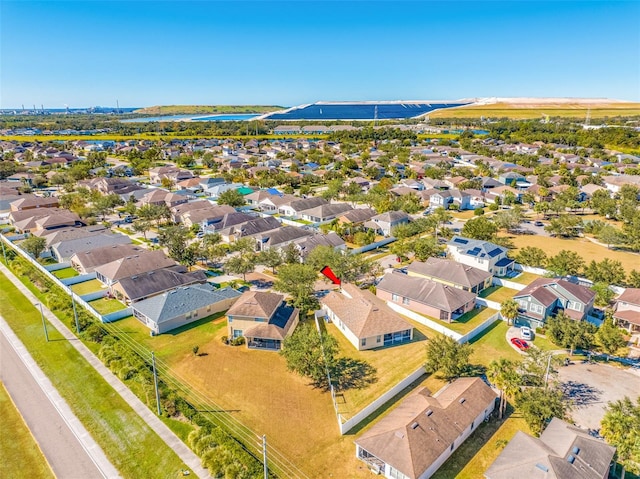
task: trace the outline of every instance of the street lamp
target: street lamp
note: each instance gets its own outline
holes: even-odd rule
[[[45,335],[46,341],[49,342],[48,332],[47,329],[43,311],[41,303],[37,303],[33,305],[36,306],[38,306],[40,310],[43,327]]]

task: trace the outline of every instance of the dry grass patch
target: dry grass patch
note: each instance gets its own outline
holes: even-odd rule
[[[620,116],[633,116],[640,115],[640,103],[623,103],[593,104],[579,103],[571,104],[565,103],[521,104],[496,103],[489,105],[481,105],[443,109],[429,114],[429,118],[475,118],[486,117],[499,118],[506,117],[516,119],[539,119],[546,116],[553,117],[563,117],[586,118],[587,110],[591,110],[591,119]]]

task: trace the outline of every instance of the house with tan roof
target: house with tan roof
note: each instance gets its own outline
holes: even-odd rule
[[[431,396],[428,388],[421,388],[408,396],[393,410],[370,428],[356,440],[356,457],[364,462],[375,472],[388,479],[426,479],[432,476],[453,453],[491,414],[495,407],[497,394],[479,378],[460,378],[447,385]]]
[[[596,293],[589,288],[562,279],[538,278],[516,294],[513,298],[519,305],[519,312],[515,325],[523,325],[535,328],[543,326],[548,316],[555,316],[559,311],[563,311],[566,315],[575,320],[585,320],[592,312]]]
[[[640,288],[627,288],[616,300],[614,318],[619,326],[625,329],[631,333],[635,333],[640,332]]]
[[[252,291],[246,291],[227,312],[228,338],[233,339],[245,337],[248,349],[261,349],[275,351],[281,350],[283,341],[293,333],[299,321],[299,310],[289,306],[284,302],[284,296],[276,293]]]
[[[333,291],[321,300],[322,307],[328,320],[334,323],[339,330],[357,350],[364,350],[395,345],[413,340],[413,326],[405,320],[401,316],[386,305],[384,301],[380,299],[368,290],[363,290],[352,284],[343,284],[340,292]]]
[[[143,253],[148,250],[132,244],[113,244],[95,248],[85,251],[75,253],[70,260],[71,266],[81,274],[86,274],[94,271],[98,267],[124,257]]]
[[[426,262],[414,261],[407,267],[407,274],[410,276],[426,278],[437,282],[477,294],[491,285],[493,276],[491,273],[477,268],[450,260],[440,258],[430,257]]]
[[[120,280],[112,285],[110,289],[113,295],[121,301],[128,303],[133,303],[165,292],[183,286],[199,283],[205,283],[207,278],[203,270],[196,270],[192,272],[188,272],[186,267],[180,265],[175,267],[160,269],[134,275]]]
[[[608,479],[612,462],[616,449],[603,441],[594,437],[587,431],[579,428],[557,418],[553,418],[538,439],[521,431],[517,432],[484,474],[485,479],[511,479],[528,478],[563,479]]]
[[[33,195],[25,195],[20,198],[10,203],[10,207],[11,211],[20,211],[41,208],[51,208],[59,206],[59,202],[57,197],[50,197],[46,198]]]
[[[348,203],[334,203],[332,204],[322,204],[318,206],[304,210],[300,214],[301,218],[306,221],[309,221],[313,223],[322,223],[330,221],[342,214],[353,209]]]
[[[110,286],[123,278],[129,277],[134,275],[169,267],[176,265],[175,261],[165,256],[163,250],[148,251],[118,259],[109,263],[100,266],[95,269],[97,279],[106,286]]]
[[[475,307],[476,295],[477,294],[421,277],[410,276],[399,272],[386,273],[377,286],[376,295],[395,310],[401,313],[409,311],[450,323],[471,310]]]

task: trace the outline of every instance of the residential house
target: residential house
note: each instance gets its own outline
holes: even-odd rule
[[[95,269],[97,279],[106,286],[111,286],[121,279],[148,272],[170,267],[176,265],[175,261],[165,256],[163,250],[153,250],[122,258],[100,266]]]
[[[312,251],[319,246],[329,246],[334,249],[344,251],[346,250],[346,244],[344,240],[333,231],[329,231],[327,234],[317,233],[310,236],[306,236],[300,239],[294,241],[295,245],[299,252],[302,260]]]
[[[477,294],[492,285],[492,281],[493,275],[486,271],[467,265],[450,260],[432,257],[428,258],[426,262],[414,261],[407,267],[407,274],[410,276],[426,278],[437,282]]]
[[[614,318],[616,321],[617,325],[625,329],[630,333],[635,333],[640,332],[640,288],[627,288],[616,300]]]
[[[192,171],[182,169],[172,166],[165,166],[163,167],[159,167],[151,168],[149,171],[150,182],[153,184],[160,184],[162,180],[166,178],[176,183],[189,179],[193,177]]]
[[[266,213],[273,214],[279,213],[279,208],[299,199],[297,196],[284,194],[282,195],[273,195],[269,197],[261,199],[258,203],[258,209]]]
[[[293,333],[299,321],[299,310],[286,305],[283,295],[268,292],[248,291],[243,294],[227,312],[228,336],[232,340],[241,337],[246,338],[248,349],[262,349],[278,351],[282,348],[283,341]]]
[[[495,407],[497,394],[479,378],[460,378],[448,384],[433,395],[424,387],[407,396],[397,407],[370,428],[356,440],[356,457],[364,462],[374,471],[389,479],[429,479],[453,453],[491,414]]]
[[[515,188],[518,182],[525,182],[526,178],[522,175],[518,173],[514,172],[507,172],[499,175],[498,180],[501,184],[511,186]]]
[[[632,175],[622,174],[624,175],[610,176],[606,176],[602,177],[604,186],[613,193],[615,194],[619,193],[622,186],[627,185],[631,185],[636,186],[640,188],[640,175]]]
[[[333,204],[324,204],[304,210],[300,212],[301,219],[307,221],[314,223],[324,223],[332,220],[344,213],[353,209],[348,203],[335,203]]]
[[[55,243],[51,241],[49,249],[52,256],[59,262],[69,262],[74,255],[80,253],[102,247],[118,244],[130,244],[131,240],[129,236],[117,233],[112,233],[103,233],[86,235],[79,237],[75,237],[71,239],[64,239],[56,238]]]
[[[68,210],[53,208],[38,208],[28,210],[11,212],[9,218],[17,232],[22,233],[26,233],[35,232],[41,230],[54,230],[60,228],[80,226],[84,225],[78,215]]]
[[[338,216],[338,222],[341,224],[346,224],[355,226],[360,225],[369,220],[376,215],[375,209],[367,208],[357,208],[346,211]]]
[[[514,268],[514,260],[507,257],[508,249],[487,241],[476,240],[459,236],[455,236],[447,244],[448,255],[455,261],[489,272],[496,276],[505,276]]]
[[[123,243],[104,246],[90,249],[82,252],[78,252],[72,256],[70,260],[71,266],[81,274],[85,274],[93,272],[95,268],[124,257],[143,253],[148,250],[132,244]]]
[[[390,307],[419,321],[421,320],[410,312],[416,313],[450,323],[469,311],[473,310],[475,306],[476,294],[445,284],[421,277],[411,276],[396,271],[385,274],[376,287],[376,293],[379,298],[385,300]]]
[[[134,191],[143,190],[145,189],[133,182],[123,178],[107,178],[101,177],[79,182],[81,185],[93,190],[96,190],[103,194],[111,194],[126,195]]]
[[[413,327],[398,314],[387,306],[384,301],[378,298],[368,290],[363,290],[352,284],[342,284],[341,292],[333,291],[322,299],[321,303],[327,319],[335,324],[338,329],[357,350],[364,350],[394,345],[413,340]]]
[[[230,243],[242,238],[251,236],[255,236],[268,231],[277,229],[281,227],[280,222],[275,218],[270,216],[263,218],[254,218],[248,221],[218,230],[216,232],[220,233],[223,241]]]
[[[188,202],[188,198],[182,195],[177,194],[161,189],[154,189],[140,198],[140,204],[145,205],[168,206],[169,208],[184,204]]]
[[[538,439],[521,431],[517,431],[515,435],[504,448],[484,474],[485,479],[511,479],[528,478],[563,479],[608,479],[616,449],[586,431],[557,418],[553,418]]]
[[[399,225],[408,223],[410,219],[409,215],[402,211],[390,211],[375,216],[364,224],[365,228],[372,229],[377,233],[386,236],[391,236],[393,228]]]
[[[295,197],[294,200],[281,205],[278,209],[279,214],[289,217],[292,219],[297,219],[301,218],[302,211],[317,207],[322,205],[329,204],[323,197],[311,197],[303,199]]]
[[[285,247],[289,244],[304,239],[313,235],[314,233],[309,230],[293,226],[283,226],[256,234],[254,237],[257,243],[257,249],[260,251],[264,251],[272,248],[281,249]]]
[[[547,317],[556,315],[559,311],[563,311],[566,315],[575,320],[584,320],[592,313],[594,304],[595,294],[591,289],[562,279],[538,278],[516,294],[513,298],[519,305],[519,314],[515,324],[528,326],[535,328],[543,326]]]
[[[596,191],[607,191],[607,189],[601,186],[594,184],[587,184],[580,187],[580,191],[584,196],[585,199],[591,199]]]
[[[59,206],[59,201],[57,197],[41,197],[33,195],[22,195],[20,198],[10,203],[10,207],[11,211],[21,211],[42,208],[53,208]]]
[[[200,209],[210,208],[213,206],[210,201],[204,200],[197,200],[189,202],[180,204],[170,208],[172,215],[171,220],[176,223],[182,223],[183,221],[182,216],[189,212]]]
[[[111,291],[117,299],[129,303],[139,301],[176,288],[182,286],[193,284],[206,282],[207,277],[203,270],[198,270],[188,273],[186,267],[180,266],[156,270],[138,274],[121,279],[111,287]]]
[[[242,294],[229,287],[218,289],[208,283],[179,287],[156,296],[142,300],[132,304],[133,316],[139,320],[155,334],[161,334],[186,325],[230,308]]]
[[[196,224],[200,224],[203,229],[220,222],[226,215],[235,214],[236,212],[235,208],[228,205],[209,205],[211,206],[191,210],[186,212],[181,215],[181,220],[184,225],[189,228]]]

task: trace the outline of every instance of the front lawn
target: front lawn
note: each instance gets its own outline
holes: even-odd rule
[[[514,360],[521,360],[522,356],[506,341],[506,333],[509,327],[505,322],[500,320],[496,322],[480,334],[470,341],[473,351],[470,360],[472,364],[479,364],[484,366],[488,366],[492,360],[502,358]]]
[[[508,299],[511,299],[519,291],[509,288],[495,285],[485,289],[479,295],[479,297],[484,298],[488,300],[498,302],[496,303],[501,303]]]
[[[110,299],[105,297],[90,302],[89,305],[95,309],[99,313],[103,316],[127,308],[124,304],[119,301],[115,299]]]
[[[0,382],[0,420],[0,449],[2,457],[0,464],[0,477],[7,478],[14,478],[25,477],[39,479],[51,478],[55,477],[31,432],[10,397],[3,384]]]
[[[78,272],[74,269],[70,267],[58,270],[52,272],[53,276],[54,276],[59,279],[71,278],[72,277],[78,276]]]

